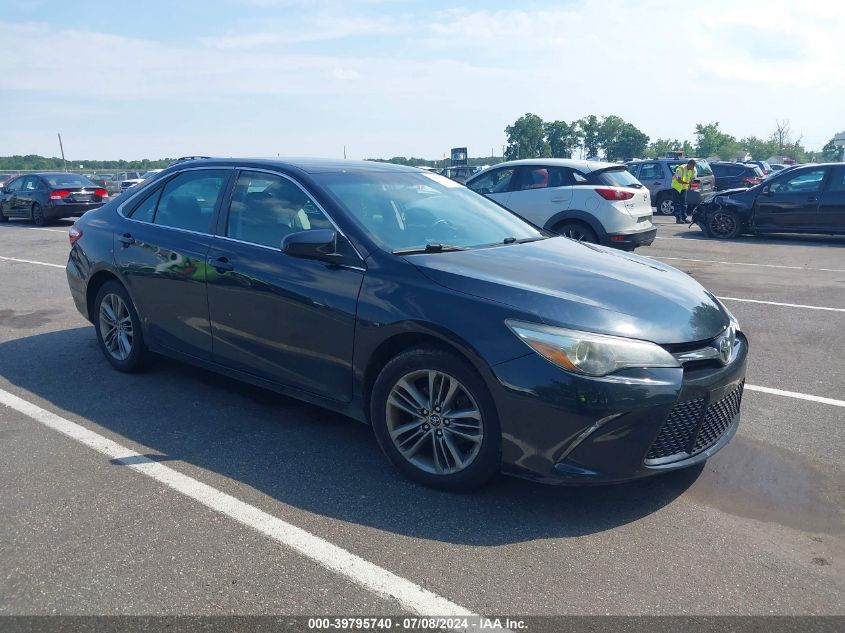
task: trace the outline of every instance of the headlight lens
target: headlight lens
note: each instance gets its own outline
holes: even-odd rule
[[[543,325],[508,319],[505,323],[515,334],[533,350],[551,362],[570,372],[591,376],[603,376],[625,368],[665,367],[680,367],[679,363],[670,353],[659,346],[650,342]]]

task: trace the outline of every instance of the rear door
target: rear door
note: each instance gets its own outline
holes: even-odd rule
[[[550,218],[559,212],[570,208],[573,199],[574,171],[568,167],[535,165],[519,167],[515,183],[507,207],[537,226],[544,226]]]
[[[818,213],[818,228],[829,230],[836,233],[845,233],[845,165],[834,167],[830,178],[825,188],[820,201]]]
[[[212,360],[212,344],[206,287],[208,275],[213,275],[206,263],[212,232],[223,195],[234,169],[219,168],[191,169],[180,172],[155,188],[128,209],[120,209],[126,216],[115,235],[114,251],[117,268],[128,287],[142,319],[145,335],[154,346],[159,346],[206,360]]]
[[[347,402],[352,398],[352,360],[358,295],[365,271],[363,263],[353,248],[338,231],[337,250],[347,256],[346,263],[329,263],[287,255],[281,249],[282,240],[289,234],[316,229],[338,230],[319,206],[302,187],[286,176],[270,172],[243,170],[238,176],[227,215],[219,235],[213,238],[209,254],[208,299],[214,343],[214,361],[223,365],[268,380],[332,399]]]
[[[466,185],[473,190],[484,195],[489,198],[508,208],[508,203],[516,169],[515,167],[503,167],[489,170]]]
[[[755,202],[755,210],[753,222],[755,228],[774,231],[809,230],[817,228],[819,224],[819,200],[829,169],[822,167],[815,167],[791,171],[781,177],[776,177],[767,185],[763,187]]]
[[[39,177],[33,175],[29,175],[24,178],[22,186],[20,190],[16,195],[13,207],[17,216],[29,217],[33,203],[39,202],[39,198],[44,197],[46,187]]]

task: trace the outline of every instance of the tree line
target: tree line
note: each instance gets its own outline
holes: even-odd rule
[[[12,156],[0,157],[0,170],[53,171],[63,171],[66,167],[75,171],[84,170],[96,171],[109,170],[132,170],[143,171],[165,167],[174,159],[166,158],[153,160],[147,159],[129,161],[125,160],[75,160],[69,159],[65,161],[59,157],[46,157],[38,155],[14,155]]]
[[[799,162],[825,162],[841,160],[841,151],[834,146],[833,138],[818,152],[808,151],[802,144],[802,137],[794,135],[788,120],[776,122],[776,126],[767,139],[751,136],[738,138],[721,130],[718,122],[698,123],[695,127],[694,143],[687,140],[659,138],[650,143],[650,137],[631,123],[615,115],[601,117],[590,115],[570,123],[560,120],[547,122],[537,115],[528,112],[504,129],[507,139],[506,158],[510,160],[543,157],[574,158],[602,158],[609,161],[617,161],[632,158],[652,158],[661,156],[673,151],[682,151],[686,156],[717,157],[722,160],[734,160],[749,155],[754,160],[765,160],[775,155]]]

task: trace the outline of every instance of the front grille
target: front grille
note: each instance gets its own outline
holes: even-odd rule
[[[739,413],[744,381],[722,399],[706,408],[704,399],[697,399],[678,403],[673,409],[657,437],[649,449],[645,459],[646,465],[680,460],[697,454],[708,449],[721,439],[735,417]]]
[[[709,407],[703,423],[696,438],[693,450],[693,455],[705,450],[717,442],[728,428],[739,411],[744,384],[744,381],[728,395],[715,404]]]
[[[690,445],[701,420],[701,413],[704,406],[704,399],[697,399],[676,404],[657,438],[650,448],[645,461],[662,459],[671,456],[686,453]]]

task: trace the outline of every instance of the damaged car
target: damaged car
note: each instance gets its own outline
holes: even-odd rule
[[[744,234],[780,233],[845,234],[845,163],[827,163],[797,167],[771,177],[752,187],[722,191],[708,197],[693,210],[692,219],[709,237],[720,239],[732,239]]]

